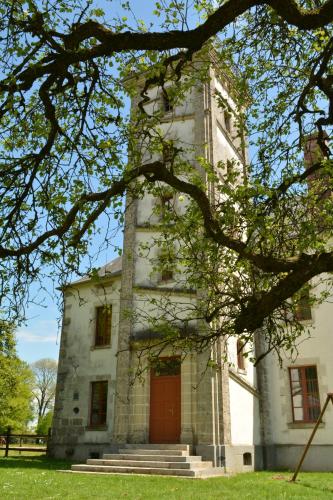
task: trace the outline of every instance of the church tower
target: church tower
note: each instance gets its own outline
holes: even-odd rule
[[[148,192],[141,199],[128,198],[126,210],[120,303],[120,324],[119,328],[114,430],[113,439],[116,443],[184,443],[194,446],[197,453],[207,460],[212,460],[215,466],[225,466],[227,470],[242,470],[244,453],[252,457],[254,448],[252,439],[236,449],[232,444],[230,397],[236,398],[237,390],[230,394],[229,371],[227,364],[221,364],[226,346],[219,340],[213,349],[188,355],[181,364],[178,360],[181,354],[170,346],[162,351],[159,355],[166,366],[159,371],[153,369],[144,371],[141,376],[133,379],[138,363],[147,361],[137,356],[139,351],[144,358],[145,347],[154,343],[160,347],[159,336],[142,317],[152,315],[164,317],[164,311],[159,311],[160,298],[167,295],[169,300],[180,303],[195,302],[196,292],[182,287],[183,280],[177,280],[172,270],[156,271],[154,265],[160,258],[161,251],[156,244],[159,234],[159,222],[157,206],[166,211],[170,205],[177,212],[182,210],[182,197],[172,195],[166,190],[159,198]],[[245,161],[245,152],[237,135],[233,119],[234,103],[229,93],[230,81],[212,62],[209,67],[209,77],[198,83],[186,93],[183,99],[173,104],[166,97],[172,83],[167,82],[164,89],[157,87],[150,89],[144,105],[146,112],[152,115],[157,112],[160,117],[160,132],[166,140],[171,140],[174,147],[185,150],[186,160],[200,170],[196,157],[203,157],[211,164],[234,162],[243,168]],[[132,101],[132,108],[137,110],[142,85],[141,76],[131,82],[138,90]],[[253,431],[253,394],[244,404],[251,417],[251,434]],[[220,370],[206,369],[209,358],[222,366]],[[205,179],[208,194],[213,197],[213,186]],[[149,162],[149,157],[144,157],[145,164]],[[221,100],[226,104],[222,108]]]
[[[126,444],[190,444],[194,453],[226,471],[253,470],[260,445],[259,402],[254,367],[237,354],[236,338],[226,344],[221,339],[205,350],[189,352],[184,358],[182,349],[172,342],[161,348],[163,339],[159,325],[171,314],[166,304],[179,307],[180,320],[176,325],[181,335],[187,328],[196,334],[199,330],[196,320],[187,318],[185,309],[198,301],[199,292],[189,288],[181,269],[170,264],[159,266],[161,262],[169,262],[173,252],[177,254],[179,246],[168,243],[169,259],[165,259],[164,248],[157,243],[162,237],[161,213],[171,210],[181,215],[189,200],[162,185],[139,194],[134,188],[127,193],[123,255],[100,269],[98,279],[87,277],[67,286],[64,292],[64,313],[59,360],[58,377],[51,447],[52,456],[80,459],[95,459],[105,453],[115,453]],[[216,167],[219,162],[237,164],[242,172],[245,164],[245,149],[238,136],[233,116],[236,106],[232,98],[231,84],[210,53],[209,62],[196,59],[191,69],[197,76],[195,85],[182,93],[182,98],[168,100],[168,96],[177,94],[177,83],[166,82],[164,90],[157,86],[150,88],[143,105],[147,113],[153,116],[154,130],[168,143],[181,152],[182,158],[201,176],[210,198],[217,195],[199,161],[200,157]],[[127,82],[132,96],[133,124],[145,81],[142,75],[133,77]],[[160,153],[150,152],[149,142],[137,144],[141,165],[166,158],[162,147]],[[152,351],[155,357],[153,365],[147,358]],[[222,363],[226,352],[230,363]],[[221,369],[210,368],[210,360]],[[150,136],[153,129],[146,129]]]

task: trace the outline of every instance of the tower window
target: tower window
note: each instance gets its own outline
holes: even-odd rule
[[[174,276],[174,255],[172,251],[171,252],[163,251],[160,256],[159,259],[160,266],[161,280],[163,282],[165,282],[173,280]]]
[[[244,349],[244,345],[242,341],[241,340],[237,340],[237,368],[240,370],[245,370],[245,366]]]
[[[162,195],[160,199],[162,214],[163,215],[166,213],[170,212],[173,208],[174,203],[173,194],[171,193],[166,193]]]
[[[99,381],[97,382],[91,382],[91,403],[90,420],[90,424],[92,427],[101,426],[106,424],[107,408],[107,403],[108,381]]]
[[[228,177],[233,171],[233,162],[229,159],[227,159],[226,164],[226,171]]]
[[[161,281],[167,282],[165,281],[171,281],[173,278],[173,270],[169,268],[165,268],[167,269],[163,269],[161,273]]]
[[[312,319],[312,313],[311,309],[310,300],[309,290],[304,290],[306,291],[303,291],[298,301],[297,302],[296,307],[295,316],[298,321],[311,321]]]
[[[162,95],[163,107],[164,111],[167,112],[172,112],[173,110],[173,106],[166,92],[165,91]]]
[[[226,131],[227,130],[230,134],[231,130],[231,115],[229,111],[224,111],[224,117]]]
[[[320,412],[320,403],[318,383],[317,372],[316,366],[309,366],[293,367],[289,368],[291,394],[293,417],[293,422],[314,422],[318,419]]]
[[[110,345],[111,335],[111,328],[112,310],[111,306],[102,306],[96,308],[96,321],[95,342],[95,346],[103,346]]]

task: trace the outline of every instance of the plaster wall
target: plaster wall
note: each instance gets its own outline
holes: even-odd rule
[[[220,121],[217,119],[216,128],[216,134],[218,147],[216,153],[216,162],[224,162],[228,159],[239,163],[240,162],[239,156],[232,143],[230,135],[223,127]],[[241,165],[239,164],[239,170],[241,173]]]
[[[324,303],[312,308],[312,320],[307,323],[309,335],[305,334],[299,339],[297,355],[283,358],[281,367],[279,366],[278,359],[271,354],[265,363],[270,383],[270,389],[267,395],[270,415],[269,430],[273,445],[269,454],[271,463],[277,467],[285,466],[293,468],[299,460],[302,448],[308,440],[314,423],[293,422],[290,385],[288,368],[293,366],[316,365],[317,370],[321,407],[324,403],[327,393],[333,391],[333,364],[332,360],[333,346],[331,303],[332,297]],[[312,450],[304,465],[304,470],[333,470],[332,459],[330,467],[326,461],[327,456],[333,457],[333,405],[329,404],[321,424],[318,429],[312,445]],[[320,284],[317,288],[318,293],[325,286]]]
[[[110,443],[113,429],[116,368],[116,356],[118,339],[119,317],[119,294],[120,282],[119,278],[108,283],[96,285],[80,284],[66,289],[65,296],[64,316],[60,352],[56,401],[52,434],[52,447],[55,455],[72,457],[76,457],[81,445],[100,445]],[[97,381],[108,381],[107,412],[107,421],[104,429],[96,430],[90,428],[90,415],[91,383]],[[111,342],[109,347],[94,347],[96,308],[106,304],[112,306]]]
[[[229,381],[230,399],[231,425],[231,439],[232,445],[251,445],[260,443],[260,428],[258,402],[258,396],[254,396],[249,390],[243,387],[237,382],[232,379]]]

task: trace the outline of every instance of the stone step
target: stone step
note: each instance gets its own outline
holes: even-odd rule
[[[164,461],[153,461],[121,460],[91,459],[87,459],[87,465],[98,466],[113,466],[143,468],[152,468],[181,469],[204,469],[212,467],[212,462],[177,462],[179,463]]]
[[[158,449],[154,449],[136,448],[130,449],[132,448],[123,448],[119,449],[119,454],[130,454],[147,455],[154,456],[152,455],[175,456],[188,456],[189,452],[185,450],[178,450]]]
[[[178,476],[195,477],[200,474],[201,471],[194,470],[188,469],[166,468],[157,468],[151,467],[145,468],[141,467],[119,466],[113,466],[93,465],[81,464],[79,465],[72,465],[71,470],[74,472],[84,472],[115,473],[119,474],[120,473],[148,474],[153,475],[155,474],[160,475],[171,475]]]
[[[134,444],[128,443],[126,444],[121,444],[122,448],[138,449],[155,450],[153,449],[159,450],[163,449],[164,450],[175,450],[186,451],[190,452],[192,447],[191,445],[185,444],[162,444],[164,443],[158,444],[143,443],[139,444],[135,443]]]
[[[73,465],[71,469],[72,472],[108,474],[109,473],[119,474],[123,473],[128,474],[139,474],[179,476],[191,478],[200,477],[212,477],[218,475],[224,475],[224,470],[220,468],[213,468],[212,462],[206,461],[203,462],[200,456],[190,455],[192,447],[188,445],[157,445],[143,444],[131,445],[124,445],[117,454],[104,454],[102,459],[88,459],[86,464],[81,464]]]
[[[121,460],[125,460],[150,461],[163,461],[178,462],[176,463],[183,462],[201,462],[202,459],[201,456],[186,455],[182,455],[178,456],[161,454],[162,455],[153,455],[125,453],[119,453],[117,454],[104,454],[102,459],[109,460],[114,460],[112,459]]]

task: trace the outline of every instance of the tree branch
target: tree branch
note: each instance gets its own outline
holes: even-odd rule
[[[86,61],[120,52],[134,50],[157,50],[161,51],[184,48],[194,52],[200,50],[204,43],[252,7],[263,5],[271,6],[283,20],[301,29],[314,29],[325,26],[333,21],[333,0],[328,0],[319,8],[312,10],[304,10],[293,0],[286,0],[282,3],[278,0],[230,0],[217,9],[203,24],[189,31],[175,30],[167,32],[137,33],[128,31],[120,33],[115,33],[96,21],[91,20],[81,24],[74,25],[72,32],[67,34],[52,34],[63,40],[64,50],[60,52],[53,52],[28,68],[17,74],[17,80],[22,83],[15,83],[4,80],[0,83],[0,90],[16,91],[20,90],[28,90],[36,80],[46,75],[63,73],[64,69],[73,64]],[[79,48],[81,43],[93,37],[101,43],[90,48]],[[41,24],[40,28],[34,23],[30,28],[33,34],[40,32],[41,36],[45,36],[45,30]],[[29,32],[29,22],[25,26]]]

